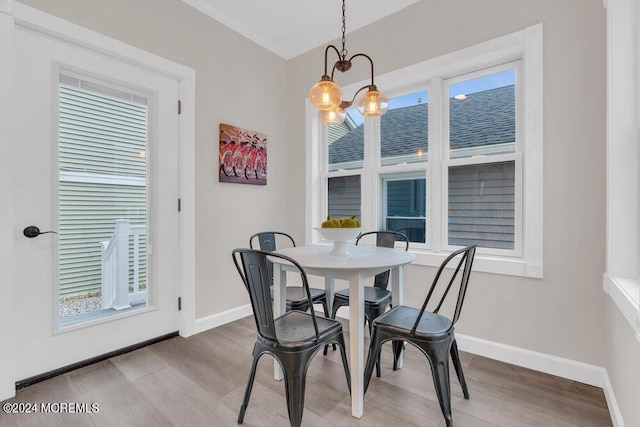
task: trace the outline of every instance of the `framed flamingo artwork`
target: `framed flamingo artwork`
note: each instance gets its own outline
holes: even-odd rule
[[[219,182],[239,183],[261,185],[266,185],[267,173],[267,136],[261,133],[221,123],[219,137]]]

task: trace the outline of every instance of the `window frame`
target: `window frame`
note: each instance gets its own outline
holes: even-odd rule
[[[516,247],[512,250],[479,248],[474,266],[478,271],[537,278],[543,278],[542,183],[542,24],[538,24],[513,33],[376,77],[378,84],[391,98],[424,89],[429,90],[429,146],[427,162],[398,165],[381,166],[379,118],[364,120],[364,168],[345,171],[347,175],[361,174],[362,222],[366,229],[378,229],[384,220],[382,209],[383,195],[381,185],[383,177],[395,174],[421,171],[427,180],[426,209],[427,244],[412,243],[410,249],[418,256],[414,264],[436,266],[454,249],[448,243],[446,222],[448,217],[448,167],[460,164],[500,162],[507,159],[516,161]],[[517,67],[516,101],[523,100],[517,110],[516,137],[517,145],[515,154],[486,156],[481,159],[448,159],[448,123],[445,134],[443,115],[448,115],[448,93],[444,81],[464,74],[468,79],[470,74],[494,67],[512,67],[514,61],[522,61]],[[326,210],[327,190],[313,185],[326,181],[328,162],[313,165],[314,161],[328,160],[328,144],[323,143],[327,131],[318,121],[316,112],[307,101],[307,148],[311,154],[307,156],[307,213],[306,241],[317,244],[321,239],[311,231]],[[345,94],[357,89],[359,82],[344,88]],[[435,143],[432,132],[436,132],[439,143]],[[314,172],[321,175],[313,177]]]
[[[429,193],[428,188],[426,173],[425,168],[417,170],[404,170],[400,172],[388,173],[378,173],[379,181],[380,201],[387,201],[388,183],[391,181],[398,181],[424,179],[425,181],[425,208],[429,208],[428,207],[427,197]],[[429,239],[427,238],[429,229],[428,210],[425,209],[425,242],[411,242],[409,243],[415,247],[423,247],[428,249]],[[379,203],[379,217],[380,229],[386,229],[386,222],[388,218],[387,213],[387,203]],[[409,217],[411,218],[420,219],[420,217]]]
[[[447,251],[454,251],[460,247],[448,243],[449,224],[448,217],[449,202],[448,197],[448,171],[451,167],[479,165],[515,161],[514,240],[514,249],[510,250],[478,247],[478,253],[501,256],[522,257],[522,222],[523,215],[522,206],[523,160],[522,151],[524,147],[522,131],[523,127],[522,88],[523,84],[523,59],[517,59],[489,67],[443,79],[443,92],[442,101],[445,105],[442,109],[444,132],[445,137],[442,143],[442,190],[442,217],[441,228],[443,232],[442,248]],[[513,68],[515,72],[515,144],[513,153],[496,154],[483,156],[452,157],[450,126],[450,105],[449,88],[453,84],[505,71]]]

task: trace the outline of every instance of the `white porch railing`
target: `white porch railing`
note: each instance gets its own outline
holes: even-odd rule
[[[119,218],[115,223],[115,229],[109,241],[101,242],[102,252],[102,303],[103,309],[112,309],[121,310],[131,307],[132,302],[147,302],[147,289],[141,291],[139,282],[140,270],[140,235],[146,235],[146,224],[131,225],[129,220]],[[133,235],[133,292],[128,291],[130,287],[129,276],[129,261],[130,257],[129,240],[129,235]]]

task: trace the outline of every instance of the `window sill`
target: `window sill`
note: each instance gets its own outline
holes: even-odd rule
[[[603,280],[603,287],[605,291],[615,303],[625,317],[629,322],[636,333],[636,337],[640,342],[640,314],[639,310],[640,292],[640,278],[628,278],[616,276],[612,276],[605,274]]]
[[[531,262],[521,258],[500,257],[496,256],[476,254],[473,265],[475,271],[524,277],[542,279],[543,277],[543,268],[542,264]],[[450,253],[437,253],[424,250],[411,250],[416,256],[416,260],[411,264],[425,266],[438,267]]]

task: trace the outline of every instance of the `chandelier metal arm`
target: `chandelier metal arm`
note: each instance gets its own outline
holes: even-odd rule
[[[370,64],[371,78],[371,85],[374,85],[374,65],[371,57],[365,54],[361,53],[355,54],[347,60],[341,57],[336,47],[330,44],[325,50],[325,75],[327,75],[327,56],[329,48],[331,47],[335,50],[338,55],[340,59],[335,63],[330,77],[333,82],[334,78],[334,73],[337,68],[340,71],[345,72],[350,69],[352,64],[352,60],[357,57],[364,57],[368,60]]]
[[[329,50],[331,47],[335,51],[339,58],[340,58],[340,53],[337,48],[333,45],[329,44],[325,49],[324,66],[324,73],[323,77],[326,76],[328,77],[327,71],[328,67],[328,63],[327,62]],[[333,80],[333,72],[335,69],[335,65],[334,65],[331,76],[331,80]]]
[[[339,104],[339,108],[343,110],[348,108],[352,105],[356,98],[359,93],[365,89],[374,90],[375,90],[375,85],[365,85],[356,91],[351,101],[342,101],[340,105]]]
[[[374,85],[374,65],[372,60],[371,57],[366,54],[360,53],[359,53],[350,57],[348,61],[349,61],[350,64],[351,62],[354,58],[359,57],[359,56],[364,57],[368,60],[370,64],[371,78],[371,85]]]

